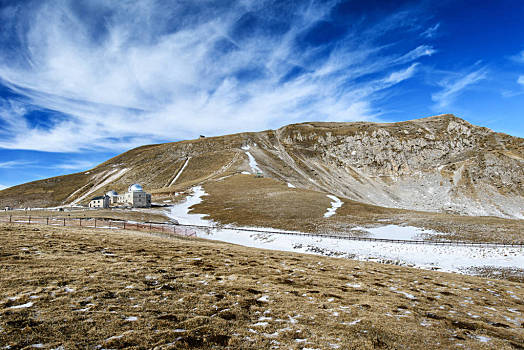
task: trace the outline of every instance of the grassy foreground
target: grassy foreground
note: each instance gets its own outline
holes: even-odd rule
[[[305,348],[330,349],[448,349],[462,346],[475,349],[524,349],[524,285],[518,283],[316,256],[253,249],[222,243],[179,237],[158,237],[130,231],[122,232],[55,227],[0,224],[0,348],[17,349],[32,346],[47,348],[158,348],[301,349]]]

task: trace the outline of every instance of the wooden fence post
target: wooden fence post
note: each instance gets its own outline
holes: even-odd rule
[[[82,218],[79,218],[79,226],[82,226]]]
[[[66,222],[65,224],[66,220],[65,217],[64,219],[63,217],[63,226],[66,226]]]
[[[150,233],[152,230],[152,225],[150,222],[149,229]]]
[[[123,228],[125,231],[126,226],[125,228],[126,221],[123,221]]]
[[[46,217],[46,225],[49,225],[49,217]]]
[[[28,220],[28,224],[31,224],[31,216],[29,216]]]
[[[109,228],[111,228],[111,220],[109,220]]]
[[[12,221],[12,215],[9,215],[9,223],[13,222]]]

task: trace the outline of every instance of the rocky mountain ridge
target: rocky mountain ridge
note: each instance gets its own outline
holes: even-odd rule
[[[130,183],[139,182],[153,194],[153,200],[168,198],[173,192],[226,177],[262,171],[265,176],[291,185],[299,189],[320,191],[359,202],[387,207],[415,210],[449,212],[470,215],[488,215],[513,218],[524,218],[524,139],[494,132],[486,128],[473,125],[452,115],[442,115],[415,120],[395,123],[325,123],[313,122],[289,125],[275,130],[239,134],[139,147],[113,158],[89,171],[20,185],[0,192],[0,205],[23,206],[49,206],[85,203],[91,197],[111,189],[123,192]]]

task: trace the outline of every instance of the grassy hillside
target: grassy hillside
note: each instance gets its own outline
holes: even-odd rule
[[[445,349],[461,347],[476,349],[516,349],[524,347],[523,319],[524,285],[517,283],[339,259],[252,249],[216,242],[178,237],[165,238],[130,232],[93,231],[59,227],[0,225],[0,344],[15,349],[27,347],[56,348],[121,348],[126,347],[167,349],[196,348],[268,349],[272,347],[290,349],[318,348],[361,349]]]
[[[450,115],[444,115],[397,123],[304,123],[256,133],[245,133],[140,147],[121,154],[88,171],[24,184],[0,191],[0,206],[25,207],[40,207],[75,204],[87,204],[90,198],[112,190],[124,192],[131,183],[139,183],[153,195],[153,201],[174,200],[173,193],[184,191],[196,185],[207,185],[236,174],[255,172],[253,165],[262,171],[265,178],[283,185],[292,184],[297,189],[292,192],[306,198],[314,192],[336,195],[371,211],[389,212],[386,208],[480,216],[495,216],[513,218],[524,218],[524,139],[493,132]],[[260,181],[252,185],[263,185],[259,190],[252,189],[253,203],[263,206],[269,193],[261,193],[274,187],[264,185],[268,182]],[[286,212],[291,215],[320,210],[325,207],[326,198],[318,201],[318,208],[312,208],[312,201],[296,202],[297,213]],[[245,207],[235,203],[228,209],[239,217],[245,216]],[[244,192],[240,187],[228,191]],[[242,182],[235,178],[240,186]]]

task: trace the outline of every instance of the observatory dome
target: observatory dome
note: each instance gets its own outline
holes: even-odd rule
[[[110,192],[109,190],[106,194],[106,195],[111,197],[113,196],[117,196],[118,194],[116,191],[112,190]]]
[[[138,184],[134,184],[130,186],[129,185],[128,192],[142,192],[143,190],[142,186]]]

